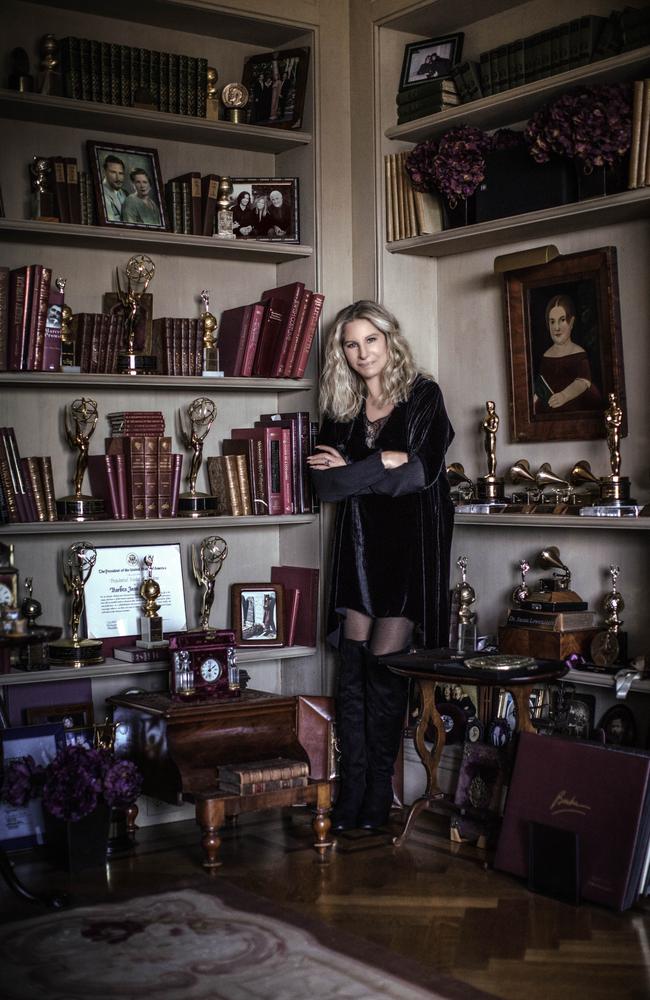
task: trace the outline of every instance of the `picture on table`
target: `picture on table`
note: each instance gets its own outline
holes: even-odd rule
[[[230,199],[233,216],[233,231],[237,239],[251,239],[263,241],[299,242],[298,183],[298,178],[249,178],[233,177]]]
[[[279,584],[234,584],[231,591],[232,611],[232,625],[238,645],[281,645],[284,640],[283,619],[284,609],[284,595],[283,586]]]

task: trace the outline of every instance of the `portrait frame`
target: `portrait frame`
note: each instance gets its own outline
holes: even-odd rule
[[[60,723],[49,724],[13,727],[0,730],[0,756],[3,761],[29,756],[33,757],[37,765],[48,765],[64,744],[64,726]],[[24,806],[12,806],[5,802],[0,803],[0,843],[6,850],[16,850],[43,844],[45,840],[43,810],[41,798],[33,798]]]
[[[246,109],[246,119],[249,124],[261,126],[295,130],[302,128],[310,53],[309,47],[290,49],[256,54],[244,60],[242,82],[249,92],[249,102]],[[267,96],[262,83],[258,83],[260,76],[266,77],[269,81]],[[280,87],[274,87],[274,80],[280,79]]]
[[[79,703],[66,704],[44,705],[27,707],[24,711],[27,726],[61,723],[65,732],[83,728],[92,727],[94,723],[94,712],[92,702],[77,702]]]
[[[157,231],[167,231],[168,225],[163,183],[157,149],[109,141],[87,140],[88,156],[95,194],[98,224],[102,226]],[[107,156],[113,156],[122,162],[124,178],[121,190],[128,195],[135,195],[135,187],[129,175],[135,170],[145,170],[150,182],[150,197],[158,209],[159,222],[116,218],[106,195],[103,183],[104,177],[104,164]],[[122,203],[121,211],[125,210]]]
[[[257,199],[265,196],[268,206],[270,202],[271,191],[279,190],[283,197],[283,204],[288,204],[289,228],[285,236],[254,233],[250,238],[260,242],[271,242],[300,243],[299,220],[299,182],[297,177],[289,178],[275,178],[267,177],[257,178],[231,177],[232,191],[230,195],[231,207],[234,207],[240,195],[246,191],[250,196],[250,203],[253,207]]]
[[[628,705],[614,705],[605,711],[598,724],[598,729],[604,732],[606,744],[611,746],[634,747],[636,743],[637,727],[635,716]]]
[[[450,77],[452,67],[461,60],[464,37],[463,31],[416,42],[408,43],[405,47],[399,85],[399,91],[415,91],[418,87],[435,79],[444,79]],[[444,61],[445,66],[435,67],[433,57],[437,57],[437,61]],[[428,60],[432,63],[431,67],[427,67]]]
[[[610,393],[615,393],[622,412],[621,436],[627,435],[627,421],[616,248],[608,246],[557,257],[550,262],[504,273],[504,299],[510,428],[512,442],[588,440],[607,437],[604,415]],[[539,370],[549,345],[555,346],[549,333],[546,314],[556,296],[563,296],[575,313],[570,332],[571,339],[585,354],[591,381],[582,395],[555,409],[544,400],[544,393],[560,393],[560,385],[552,386]],[[585,358],[573,361],[575,365],[585,365]],[[558,371],[558,382],[566,378]]]
[[[235,634],[235,645],[241,648],[284,646],[284,588],[281,583],[252,583],[236,583],[231,585],[231,627]],[[267,604],[267,600],[270,604],[270,613]],[[269,622],[264,620],[270,615]]]

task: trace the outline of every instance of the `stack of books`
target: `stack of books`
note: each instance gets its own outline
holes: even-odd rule
[[[75,360],[83,373],[117,373],[118,354],[124,350],[124,326],[122,313],[115,311],[110,314],[80,313],[73,316],[72,329],[75,347]]]
[[[39,264],[31,264],[11,270],[7,267],[0,267],[0,371],[61,371],[61,311],[64,301],[63,293],[52,283],[52,270]]]
[[[632,140],[630,154],[628,189],[634,189],[650,185],[650,79],[635,80],[634,87],[632,131]]]
[[[215,174],[202,175],[197,171],[192,171],[166,181],[165,192],[168,212],[169,226],[172,232],[195,235],[212,236],[214,233],[219,176]]]
[[[51,170],[52,186],[55,204],[55,212],[58,222],[87,225],[96,225],[96,212],[93,183],[90,174],[78,169],[77,159],[73,157],[52,156],[48,158]]]
[[[144,97],[151,100],[156,110],[180,115],[206,117],[207,77],[208,62],[205,58],[161,52],[103,41],[85,39],[69,36],[60,41],[59,46],[64,93],[69,98],[127,107],[137,104]]]
[[[21,458],[18,448],[14,427],[0,428],[0,518],[3,522],[16,523],[57,521],[51,457],[41,457]]]
[[[406,152],[384,155],[385,208],[386,218],[386,240],[390,242],[426,234],[436,233],[442,230],[442,217],[439,198],[436,194],[415,191],[405,168]]]
[[[452,78],[440,78],[399,90],[396,97],[397,111],[397,125],[439,112],[447,108],[459,105],[461,101],[456,80]]]
[[[153,341],[152,352],[157,356],[157,372],[164,375],[201,376],[203,371],[203,325],[200,319],[160,317],[153,321]]]
[[[260,793],[275,790],[306,786],[309,778],[309,765],[305,762],[279,757],[274,759],[239,763],[219,766],[217,775],[220,790],[229,794],[243,795]]]

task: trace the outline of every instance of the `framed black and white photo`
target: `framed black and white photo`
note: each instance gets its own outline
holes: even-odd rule
[[[443,79],[450,76],[452,67],[461,60],[464,35],[462,32],[407,44],[405,48],[399,87],[400,91],[417,87],[436,79]]]
[[[298,178],[252,178],[232,177],[233,190],[230,196],[233,216],[233,230],[236,238],[263,241],[279,241],[293,243],[299,243],[299,223]]]
[[[88,140],[87,144],[90,167],[94,185],[99,225],[164,231],[167,227],[163,184],[157,150],[117,143]]]
[[[247,119],[250,124],[287,129],[302,129],[306,86],[310,48],[298,48],[257,54],[245,59],[242,82],[249,92],[249,102],[247,108]]]
[[[284,589],[282,584],[262,583],[240,583],[231,585],[231,606],[232,628],[235,633],[236,645],[241,647],[268,646],[279,646],[284,644]]]

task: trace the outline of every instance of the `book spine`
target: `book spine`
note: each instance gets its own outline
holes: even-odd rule
[[[43,352],[40,370],[45,371],[59,371],[61,367],[61,311],[64,304],[64,292],[50,282],[48,305],[44,333]]]
[[[178,453],[172,454],[172,483],[171,506],[171,516],[176,518],[178,511],[178,501],[180,490],[182,467],[182,455]]]
[[[217,499],[218,507],[218,516],[229,516],[233,514],[232,504],[232,500],[228,485],[226,474],[226,460],[224,456],[211,456],[207,462],[207,469],[209,486],[211,495]]]
[[[171,436],[159,436],[157,440],[157,517],[162,518],[171,517],[172,501],[172,463]]]
[[[214,221],[218,191],[218,178],[215,174],[205,175],[201,182],[202,190],[202,203],[203,207],[202,230],[202,235],[207,236],[212,236],[214,228]]]
[[[231,510],[233,516],[243,516],[243,510],[237,465],[235,456],[221,456],[223,464],[230,506]]]
[[[174,114],[179,114],[179,56],[175,54],[168,54],[169,66],[169,111]]]
[[[262,322],[264,315],[264,305],[260,303],[255,303],[252,307],[249,326],[246,335],[246,339],[241,368],[241,375],[247,377],[252,375],[254,363],[259,343]]]
[[[285,645],[294,647],[296,631],[298,611],[300,602],[300,590],[297,588],[285,589],[284,595],[285,619]]]
[[[72,99],[81,99],[81,92],[79,58],[79,40],[74,37],[67,37],[61,40],[59,47],[61,62],[61,71],[65,96]]]
[[[235,794],[242,795],[248,795],[261,794],[265,792],[305,786],[308,784],[308,778],[304,775],[291,778],[279,778],[248,782],[240,784],[235,782],[223,781],[219,782],[221,790]]]
[[[128,495],[126,469],[125,461],[123,455],[118,453],[110,456],[111,460],[111,464],[114,472],[114,479],[117,484],[119,519],[128,519]]]
[[[115,647],[112,653],[113,657],[119,660],[134,663],[156,662],[164,657],[164,650],[158,649],[144,649],[119,648]]]
[[[102,103],[111,104],[111,77],[110,73],[111,59],[111,45],[107,42],[103,41],[99,43],[100,49],[99,57],[100,65],[100,99]]]
[[[293,377],[298,379],[303,377],[306,369],[309,356],[316,332],[324,301],[324,294],[313,292],[308,314],[305,323],[305,329],[298,352]]]
[[[94,102],[102,102],[101,66],[101,43],[96,40],[90,40],[89,44],[91,99]]]
[[[191,332],[191,337],[194,347],[193,372],[194,376],[201,376],[203,373],[203,329],[202,322],[197,319],[190,320]]]
[[[28,522],[35,520],[35,513],[29,500],[21,460],[13,426],[3,429],[9,461],[12,472],[12,479],[15,484],[17,506],[21,521]]]
[[[77,224],[81,224],[81,206],[79,188],[79,179],[78,168],[76,158],[66,157],[65,164],[66,188],[68,208],[68,219],[70,223]]]
[[[47,519],[50,522],[57,521],[57,517],[53,475],[52,461],[50,456],[43,456],[38,459],[41,479],[43,486]]]
[[[39,501],[42,500],[42,495],[38,500],[34,493],[28,467],[27,459],[19,459],[23,478],[25,493],[26,503],[28,511],[28,521],[33,522],[41,521],[39,514]]]
[[[33,498],[37,521],[42,522],[48,520],[44,487],[41,478],[38,460],[35,456],[23,460],[23,467],[30,486],[30,491]]]
[[[177,113],[183,115],[187,114],[189,84],[189,76],[188,57],[184,55],[178,55],[178,102]]]
[[[197,61],[197,97],[195,113],[198,117],[206,118],[207,94],[207,75],[208,63],[207,59],[199,57]]]
[[[0,268],[0,371],[6,371],[8,359],[9,323],[9,317],[10,313],[9,306],[10,270],[8,267],[4,266]]]
[[[152,98],[155,108],[160,111],[160,53],[157,51],[150,51],[149,74],[149,79],[148,88]]]
[[[2,488],[7,515],[7,520],[11,523],[17,523],[21,521],[17,500],[17,486],[9,458],[4,431],[4,428],[0,428],[0,484]]]
[[[28,328],[28,317],[33,275],[32,267],[28,266],[10,271],[10,329],[8,351],[8,370],[17,371],[21,370],[22,360]]]
[[[79,59],[81,83],[81,99],[85,101],[92,101],[92,95],[91,68],[90,45],[90,40],[81,38],[79,41]]]
[[[30,321],[30,333],[29,370],[36,371],[43,370],[43,362],[51,283],[51,269],[38,267],[35,284],[33,299],[32,315]]]
[[[236,470],[241,500],[241,512],[243,516],[248,516],[253,514],[250,489],[247,457],[243,454],[238,454],[234,456],[236,464]]]

